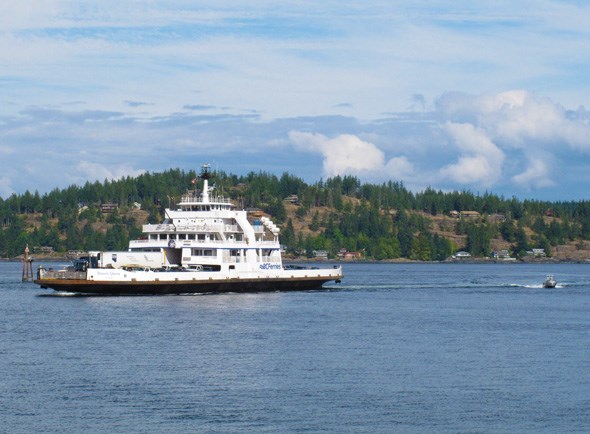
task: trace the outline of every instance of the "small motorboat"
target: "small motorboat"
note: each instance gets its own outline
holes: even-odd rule
[[[548,275],[546,279],[543,284],[543,287],[548,288],[554,288],[557,284],[557,282],[553,276],[554,275]]]

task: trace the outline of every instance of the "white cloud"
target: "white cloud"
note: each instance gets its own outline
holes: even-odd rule
[[[590,127],[587,122],[569,117],[567,111],[560,105],[546,98],[539,98],[524,90],[514,90],[492,95],[471,95],[455,93],[448,93],[442,96],[438,102],[439,111],[443,118],[456,122],[467,122],[484,131],[490,138],[498,143],[503,143],[505,147],[528,149],[532,147],[552,148],[566,146],[575,149],[586,150],[590,149]]]
[[[373,144],[362,140],[356,136],[347,134],[340,135],[332,139],[330,139],[320,134],[315,134],[293,131],[288,134],[292,142],[301,149],[318,152],[322,154],[324,158],[323,166],[325,175],[330,176],[334,176],[349,173],[359,173],[366,172],[377,169],[381,170],[384,164],[384,153]]]
[[[440,171],[441,176],[462,184],[474,184],[481,185],[486,187],[494,185],[502,176],[502,170],[505,157],[504,153],[493,143],[483,130],[476,128],[470,124],[466,124],[446,123],[446,129],[451,139],[462,152],[456,163],[443,167]]]
[[[569,167],[577,172],[584,171],[579,165],[588,164],[590,145],[590,115],[583,107],[574,112],[547,98],[540,98],[525,90],[515,90],[494,94],[470,95],[459,93],[447,93],[438,100],[437,106],[440,119],[447,121],[446,130],[452,142],[460,151],[456,162],[441,169],[440,174],[452,182],[496,188],[502,184],[516,191],[539,191],[557,186],[557,178],[561,184],[568,175],[562,168]]]
[[[377,181],[388,179],[401,180],[405,182],[414,180],[416,173],[415,168],[406,156],[397,156],[386,161],[384,152],[374,144],[361,139],[357,136],[348,134],[340,135],[330,139],[320,134],[315,134],[296,131],[289,132],[289,139],[301,150],[319,153],[323,156],[323,175],[332,176],[350,174],[359,176],[366,180]]]
[[[10,178],[5,177],[1,177],[0,180],[0,197],[8,197],[15,192],[12,187],[12,183]]]
[[[385,167],[385,175],[392,179],[408,181],[415,177],[415,169],[413,164],[404,156],[391,158],[386,164]]]
[[[366,180],[385,179],[401,179],[409,185],[441,185],[452,188],[503,188],[513,194],[518,191],[529,192],[556,186],[555,180],[562,165],[549,164],[550,161],[559,161],[557,154],[567,159],[576,154],[588,161],[585,150],[590,148],[590,115],[583,109],[571,112],[547,98],[539,98],[524,90],[514,90],[494,94],[472,95],[461,93],[447,93],[438,100],[438,111],[432,115],[439,120],[420,130],[407,130],[404,138],[395,137],[396,156],[387,161],[384,151],[386,146],[392,151],[392,135],[402,130],[385,130],[390,136],[378,135],[367,126],[362,133],[362,137],[371,137],[371,143],[355,135],[337,135],[331,138],[318,134],[291,132],[290,139],[302,150],[318,152],[323,156],[324,174],[329,176],[345,173],[360,175]],[[425,148],[425,137],[429,129],[432,133],[430,142]],[[408,131],[418,135],[413,138],[408,136]],[[449,141],[444,145],[444,136]]]
[[[550,178],[554,170],[552,166],[539,158],[535,158],[530,161],[528,166],[525,171],[512,177],[512,180],[517,184],[526,190],[529,191],[534,188],[538,189],[555,185],[555,182]]]
[[[479,184],[486,187],[493,185],[493,179],[490,179],[490,176],[497,177],[495,168],[482,154],[470,157],[466,156],[461,156],[455,164],[449,165],[441,169],[440,173],[443,177],[462,184]]]
[[[128,176],[135,177],[146,172],[143,170],[137,170],[125,165],[119,165],[113,168],[107,168],[106,166],[86,161],[82,161],[75,167],[83,179],[104,181],[105,179],[114,180]]]

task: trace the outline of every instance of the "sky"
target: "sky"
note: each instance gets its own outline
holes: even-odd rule
[[[590,107],[590,54],[590,2],[567,0],[429,0],[299,1],[101,0],[23,0],[0,2],[0,197],[37,191],[42,194],[58,188],[176,168],[198,170],[202,163],[238,176],[261,171],[277,174],[289,173],[312,183],[338,175],[354,175],[364,182],[401,181],[414,192],[429,187],[445,191],[460,190],[554,201],[590,199]]]

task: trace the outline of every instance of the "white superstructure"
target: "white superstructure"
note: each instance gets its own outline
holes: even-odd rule
[[[238,210],[227,198],[212,195],[213,187],[209,186],[209,174],[207,165],[201,176],[204,185],[200,195],[190,193],[183,196],[176,209],[165,209],[165,221],[160,224],[148,224],[143,226],[143,231],[146,235],[145,239],[134,240],[129,243],[129,250],[133,252],[162,252],[163,265],[222,272],[229,275],[236,273],[265,273],[282,268],[279,240],[279,229],[269,218],[263,217],[251,223],[245,210]]]

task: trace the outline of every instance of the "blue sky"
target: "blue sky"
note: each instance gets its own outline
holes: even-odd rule
[[[195,169],[207,162],[225,171],[244,175],[250,171],[289,172],[311,182],[339,174],[352,174],[367,182],[400,180],[415,191],[429,186],[444,190],[490,191],[510,197],[567,200],[590,199],[590,112],[584,106],[590,106],[590,3],[579,1],[536,0],[480,2],[453,0],[412,1],[378,0],[309,2],[156,0],[142,1],[21,0],[0,4],[0,197],[35,189],[42,193],[68,185],[176,168]]]

